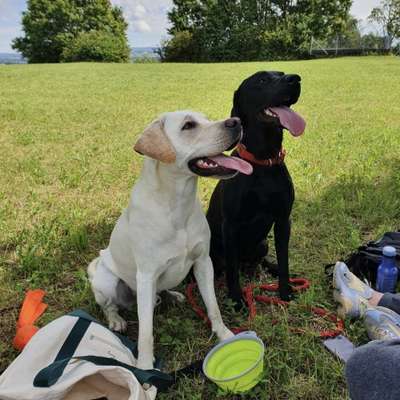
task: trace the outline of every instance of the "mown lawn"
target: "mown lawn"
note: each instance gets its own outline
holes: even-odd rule
[[[251,327],[267,344],[264,382],[240,399],[343,399],[347,397],[342,365],[323,348],[317,334],[318,328],[330,326],[305,312],[301,305],[322,305],[334,310],[329,283],[324,279],[323,266],[347,254],[363,242],[400,227],[400,59],[392,57],[366,57],[295,62],[191,65],[132,64],[122,65],[81,64],[0,66],[0,372],[17,355],[11,345],[18,313],[25,291],[29,288],[44,288],[47,292],[48,310],[39,322],[40,326],[77,307],[86,309],[98,318],[104,319],[93,299],[85,273],[88,262],[106,245],[113,226],[122,208],[126,206],[131,186],[139,174],[142,158],[131,149],[135,138],[158,113],[180,109],[200,110],[211,118],[220,119],[229,116],[233,91],[244,78],[258,70],[269,69],[301,74],[303,80],[303,94],[296,108],[308,121],[307,133],[299,140],[286,135],[287,161],[296,189],[291,246],[291,272],[312,280],[312,287],[287,309],[275,306],[258,306],[259,315]],[[178,368],[204,355],[215,341],[208,330],[195,316],[187,304],[178,305],[162,304],[156,311],[155,331],[156,353],[166,359],[166,370]],[[184,381],[167,394],[160,395],[159,399],[231,399],[235,397],[219,393],[213,384],[198,378]],[[346,333],[357,345],[367,341],[362,324],[346,322]],[[224,297],[220,295],[223,314],[229,325],[236,326],[245,320],[245,316],[235,314]],[[205,207],[216,181],[201,179],[199,194]],[[135,339],[137,332],[136,312],[125,314],[129,321],[129,336]],[[256,280],[263,281],[272,279],[260,272]],[[301,328],[302,334],[294,333],[292,328]]]

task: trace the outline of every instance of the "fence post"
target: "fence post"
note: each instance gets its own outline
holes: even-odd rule
[[[339,41],[339,35],[337,35],[336,38],[336,44],[335,55],[337,58],[338,53]]]

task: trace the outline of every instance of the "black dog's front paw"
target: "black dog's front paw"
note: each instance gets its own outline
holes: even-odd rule
[[[262,267],[267,270],[267,272],[276,278],[279,276],[279,268],[277,264],[275,263],[270,262],[267,258],[264,258],[261,263]]]

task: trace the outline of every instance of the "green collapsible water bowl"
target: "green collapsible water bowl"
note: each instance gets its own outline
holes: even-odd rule
[[[263,342],[257,336],[254,332],[243,332],[227,340],[220,343],[211,350],[206,357],[203,363],[203,371],[207,378],[214,382],[225,391],[233,393],[238,393],[245,392],[251,389],[261,380],[263,371],[265,346]]]

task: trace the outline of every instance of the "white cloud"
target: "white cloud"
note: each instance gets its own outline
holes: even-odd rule
[[[139,43],[142,45],[154,45],[159,43],[162,37],[166,37],[168,25],[167,13],[172,4],[172,0],[111,0],[113,4],[120,6],[123,9],[124,15],[129,25],[128,34],[133,43]]]
[[[145,7],[141,4],[137,4],[134,8],[133,12],[133,16],[137,18],[141,18],[146,14],[146,10]]]
[[[135,31],[142,33],[149,32],[151,32],[151,28],[148,23],[144,20],[134,20],[132,23],[132,25]]]

